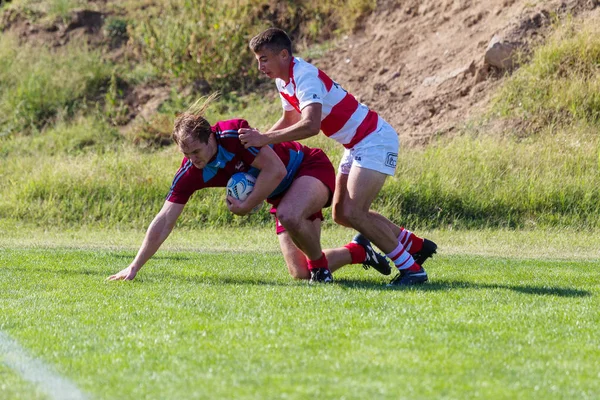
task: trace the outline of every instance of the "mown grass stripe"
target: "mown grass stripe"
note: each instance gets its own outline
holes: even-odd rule
[[[42,361],[31,356],[13,339],[0,330],[0,354],[2,354],[4,364],[18,373],[23,379],[36,385],[53,399],[60,400],[79,400],[89,398],[75,386],[72,382],[52,371],[51,367],[42,362]]]

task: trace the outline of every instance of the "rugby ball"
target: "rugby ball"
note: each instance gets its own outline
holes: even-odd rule
[[[243,201],[247,198],[254,188],[256,180],[254,176],[244,172],[239,172],[232,175],[227,184],[226,188],[227,192],[227,196],[230,196],[238,200]]]
[[[256,179],[253,175],[243,172],[239,172],[232,175],[227,184],[226,189],[227,195],[237,199],[243,201],[247,198],[254,188]],[[250,211],[250,215],[254,213],[261,209],[263,203],[261,202]]]

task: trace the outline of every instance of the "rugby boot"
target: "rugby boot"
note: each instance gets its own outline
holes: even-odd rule
[[[437,249],[437,245],[432,241],[427,239],[423,239],[423,243],[422,247],[419,251],[412,255],[414,260],[418,265],[422,266],[424,262],[435,254]]]
[[[326,268],[312,268],[314,269],[310,270],[311,275],[309,283],[311,284],[318,283],[332,283],[333,281],[333,277],[330,270]]]
[[[426,271],[420,266],[418,271],[409,271],[408,269],[400,270],[398,275],[393,278],[387,286],[389,287],[402,286],[410,286],[425,283],[428,279]]]
[[[375,251],[372,246],[369,240],[365,236],[359,233],[353,238],[352,242],[357,244],[361,246],[365,249],[366,254],[366,258],[363,264],[363,268],[366,270],[372,267],[379,272],[384,275],[391,275],[391,268],[387,258],[383,255]]]

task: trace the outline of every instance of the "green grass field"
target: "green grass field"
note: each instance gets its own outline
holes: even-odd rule
[[[108,34],[128,36],[136,57],[123,65],[103,58],[103,52],[74,42],[60,49],[21,44],[8,33],[0,35],[0,400],[37,399],[592,399],[600,399],[600,271],[600,138],[600,43],[597,20],[554,24],[552,36],[498,90],[489,113],[469,120],[456,136],[436,139],[425,148],[402,148],[403,172],[388,181],[373,207],[405,225],[434,228],[424,234],[439,244],[439,254],[426,265],[431,281],[422,287],[399,290],[385,288],[388,278],[354,265],[337,272],[335,285],[315,286],[291,280],[285,269],[266,209],[248,219],[235,218],[225,209],[222,189],[194,196],[174,233],[133,282],[106,282],[106,277],[128,266],[144,236],[144,229],[160,207],[181,158],[174,148],[154,148],[155,135],[169,133],[172,116],[201,94],[179,90],[199,77],[225,93],[209,115],[211,121],[244,116],[256,127],[267,129],[281,113],[275,92],[253,91],[257,69],[249,69],[247,39],[266,22],[254,13],[265,0],[247,0],[242,8],[230,6],[235,2],[193,2],[177,0],[164,7],[145,0],[106,3]],[[325,22],[339,33],[347,32],[377,4],[373,0],[288,2],[286,27],[316,40]],[[151,120],[132,131],[122,132],[115,125],[123,115],[124,86],[160,84],[173,86],[169,99]],[[0,10],[15,9],[34,19],[70,18],[70,10],[83,4],[80,0],[17,0],[0,4]],[[326,248],[345,244],[353,234],[328,222],[323,238]],[[342,147],[322,137],[306,142],[324,149],[337,166]],[[198,62],[200,56],[222,57],[243,48],[239,58],[217,63]],[[314,43],[303,51],[317,53],[325,43]]]
[[[600,243],[597,232],[555,231],[431,231],[426,234],[440,244],[440,254],[427,264],[431,282],[415,289],[391,290],[384,287],[387,278],[354,265],[338,271],[334,285],[313,287],[288,277],[272,229],[209,230],[205,232],[178,230],[133,282],[106,282],[104,278],[129,264],[143,236],[143,231],[50,231],[0,223],[0,333],[17,342],[30,355],[79,388],[88,398],[101,399],[268,399],[483,398],[487,399],[596,398],[600,395],[599,343]],[[42,386],[25,381],[22,373],[5,361],[0,367],[0,399],[47,399]],[[325,246],[336,246],[348,240],[352,232],[338,228],[324,232]]]

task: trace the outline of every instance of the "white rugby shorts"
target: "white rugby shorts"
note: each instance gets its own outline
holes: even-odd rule
[[[386,121],[379,117],[376,130],[362,140],[351,149],[346,149],[342,157],[338,170],[338,172],[345,175],[349,174],[352,166],[355,165],[359,167],[377,171],[390,176],[394,176],[398,157],[399,141],[397,133]]]

